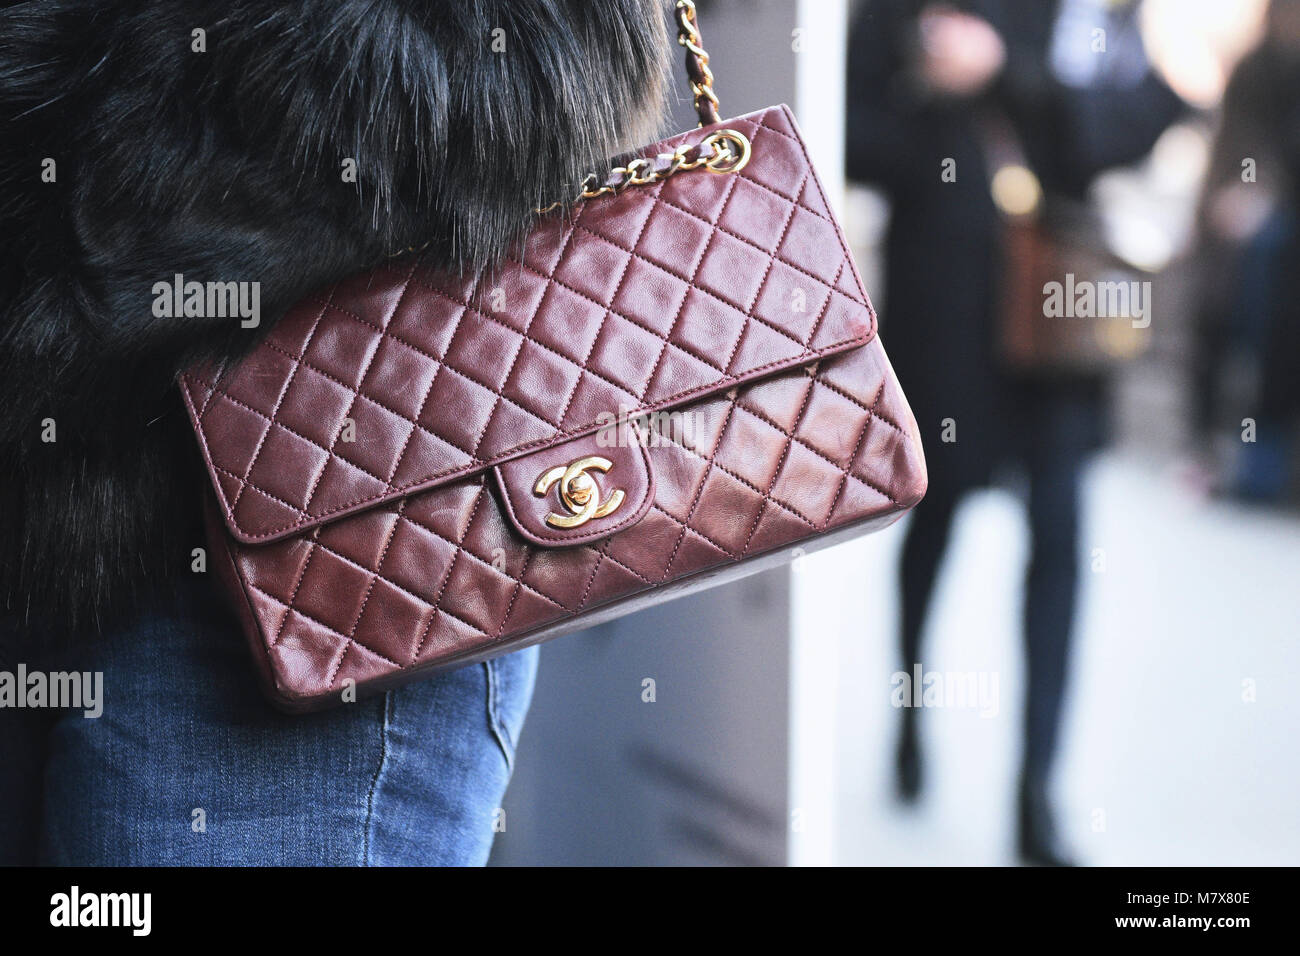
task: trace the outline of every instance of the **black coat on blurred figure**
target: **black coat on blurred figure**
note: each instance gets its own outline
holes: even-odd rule
[[[1046,193],[1081,198],[1097,172],[1141,158],[1181,108],[1180,100],[1151,73],[1136,86],[1115,90],[1067,89],[1055,80],[1047,61],[1058,5],[1044,0],[972,0],[949,4],[988,21],[1000,34],[1007,49],[1007,62],[997,81],[975,101],[926,96],[913,79],[911,62],[922,0],[863,0],[851,34],[848,56],[847,172],[850,178],[882,187],[892,204],[881,333],[921,426],[933,480],[968,487],[986,482],[994,466],[1008,455],[1018,455],[1036,430],[1029,417],[1047,393],[1066,392],[1091,407],[1093,440],[1100,437],[1100,382],[1084,380],[1020,383],[1000,368],[995,355],[994,305],[1000,273],[998,214],[993,204],[978,115],[990,107],[1012,124]],[[943,419],[956,419],[956,443],[940,442]],[[941,162],[956,160],[956,182],[941,180]]]
[[[1202,244],[1198,251],[1201,382],[1197,390],[1199,425],[1237,429],[1243,410],[1226,401],[1216,380],[1221,365],[1243,340],[1262,352],[1259,408],[1247,411],[1285,435],[1300,412],[1300,299],[1281,291],[1300,268],[1300,113],[1300,0],[1272,0],[1265,40],[1238,64],[1225,91],[1221,120],[1197,220]],[[1289,220],[1290,234],[1273,253],[1258,244],[1258,231],[1247,238],[1227,235],[1215,212],[1216,200],[1242,185],[1242,160],[1248,156],[1256,161],[1256,177],[1249,190],[1269,196],[1278,207],[1274,213]],[[1248,288],[1262,279],[1272,285],[1268,291]]]
[[[1098,441],[1101,417],[1101,382],[1095,378],[1013,379],[995,360],[995,306],[1000,271],[998,214],[993,204],[983,146],[992,113],[1014,130],[1047,195],[1082,198],[1096,171],[1143,156],[1181,106],[1172,93],[1150,75],[1130,17],[1127,23],[1100,5],[1082,15],[1106,20],[1108,60],[1082,63],[1108,75],[1107,86],[1062,86],[1047,67],[1058,7],[1042,0],[972,0],[959,6],[993,25],[1007,48],[1004,68],[992,87],[972,100],[925,96],[914,72],[920,0],[866,0],[852,34],[849,65],[848,170],[850,177],[881,185],[892,202],[882,334],[919,422],[929,465],[930,491],[908,527],[900,558],[902,659],[909,667],[920,660],[928,606],[957,505],[967,490],[987,482],[995,465],[1010,455],[1025,467],[1030,548],[1023,601],[1023,634],[1026,650],[1025,701],[1017,828],[1018,853],[1025,862],[1056,865],[1067,861],[1055,843],[1048,783],[1059,736],[1078,581],[1080,478],[1087,453]],[[924,779],[915,708],[904,708],[897,754],[899,796],[915,800]],[[956,182],[944,182],[941,163],[956,161]],[[943,419],[956,420],[956,441],[945,441]],[[1126,84],[1111,83],[1122,69]]]

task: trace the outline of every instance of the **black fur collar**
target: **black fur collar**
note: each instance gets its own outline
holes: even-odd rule
[[[190,462],[192,443],[172,388],[177,372],[197,356],[235,356],[254,340],[234,319],[157,318],[151,310],[153,285],[179,274],[202,281],[260,281],[263,328],[305,292],[407,246],[423,244],[448,265],[490,259],[515,238],[534,206],[571,193],[573,184],[620,152],[653,138],[660,120],[667,47],[661,0],[316,0],[309,2],[158,0],[37,0],[0,9],[0,520],[0,602],[11,618],[103,623],[112,612],[136,606],[156,582],[188,572],[201,477]],[[344,177],[346,161],[355,160],[355,183]]]

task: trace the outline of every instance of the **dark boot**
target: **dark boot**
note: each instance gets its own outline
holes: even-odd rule
[[[912,708],[903,708],[903,719],[896,754],[896,783],[898,798],[905,804],[915,804],[921,791],[923,775],[915,712]]]
[[[1041,866],[1075,866],[1074,862],[1060,851],[1045,781],[1038,781],[1022,776],[1018,801],[1018,854],[1023,864]]]

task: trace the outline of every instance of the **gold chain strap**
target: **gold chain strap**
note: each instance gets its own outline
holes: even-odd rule
[[[747,137],[732,128],[711,132],[702,142],[694,159],[689,156],[697,147],[693,145],[681,145],[672,153],[657,158],[668,161],[666,168],[656,169],[656,162],[646,158],[635,159],[626,166],[614,168],[602,184],[597,174],[591,174],[584,180],[580,194],[573,200],[560,200],[534,211],[543,215],[569,203],[622,192],[630,186],[642,186],[659,182],[678,172],[704,167],[715,173],[738,172],[748,163],[753,148]],[[678,43],[687,50],[687,72],[700,127],[719,122],[719,101],[713,89],[714,76],[709,66],[709,55],[703,46],[694,0],[676,0]]]
[[[634,159],[625,166],[615,167],[602,184],[598,179],[598,174],[592,173],[584,180],[582,192],[573,200],[560,200],[536,211],[540,216],[573,202],[621,193],[630,187],[650,185],[664,180],[678,172],[694,170],[703,167],[712,172],[722,174],[736,172],[744,168],[749,161],[752,151],[751,143],[743,133],[729,128],[711,132],[698,144],[687,143],[679,146],[671,153],[662,154],[657,158],[663,166],[656,169],[656,161],[646,158]]]
[[[676,0],[676,10],[679,30],[678,43],[687,49],[687,70],[693,97],[693,103],[699,117],[699,126],[711,125],[720,121],[719,102],[713,88],[714,76],[709,66],[710,57],[702,44],[702,38],[699,28],[695,3],[691,0]]]
[[[703,167],[712,172],[722,174],[738,172],[748,164],[753,147],[744,133],[728,128],[710,132],[699,144],[683,144],[670,153],[662,154],[654,160],[645,157],[632,160],[626,166],[614,167],[602,183],[597,173],[590,174],[584,179],[580,194],[571,200],[558,200],[533,212],[544,215],[558,208],[587,199],[620,193],[632,186],[643,186],[660,182],[677,173]],[[700,127],[720,122],[718,111],[719,101],[713,89],[714,76],[709,66],[709,55],[702,45],[694,0],[675,0],[679,33],[677,42],[687,50],[687,72]],[[431,240],[419,247],[412,247],[390,254],[391,258],[422,251],[430,245]]]

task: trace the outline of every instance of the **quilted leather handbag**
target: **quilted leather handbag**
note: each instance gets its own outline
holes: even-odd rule
[[[194,368],[181,379],[183,395],[211,478],[208,523],[211,550],[274,702],[289,710],[309,710],[528,646],[890,524],[922,498],[927,476],[915,423],[876,334],[876,318],[788,107],[778,106],[720,123],[692,3],[680,0],[676,8],[701,127],[657,144],[603,182],[588,181],[581,199],[541,214],[529,236],[504,263],[474,274],[448,274],[410,254],[321,290],[292,308],[253,352],[232,368]]]

